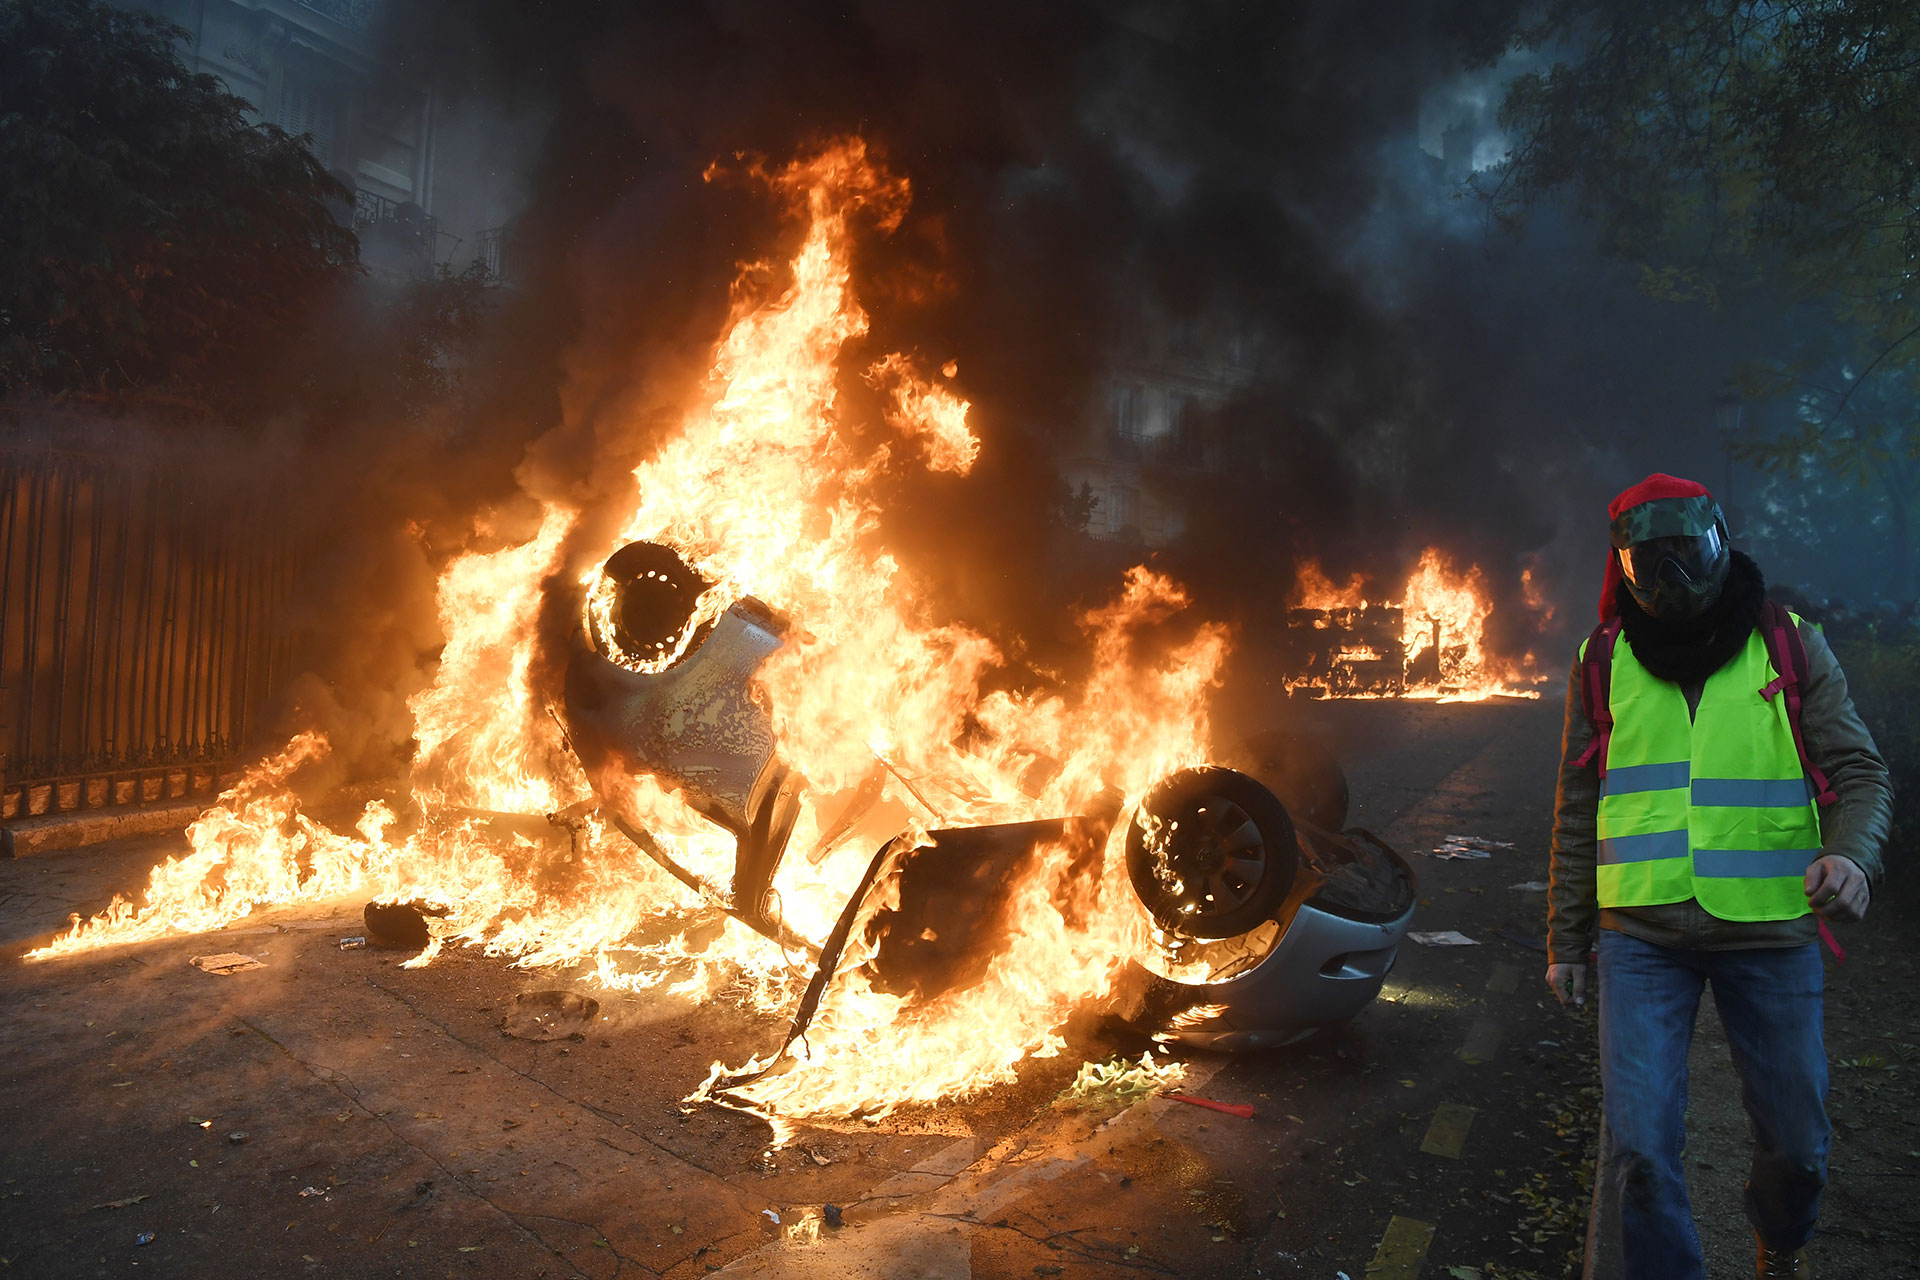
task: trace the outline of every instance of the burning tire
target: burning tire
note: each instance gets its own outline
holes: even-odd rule
[[[713,586],[671,549],[657,543],[632,542],[619,549],[606,561],[588,613],[588,637],[596,653],[629,670],[657,672],[688,658],[712,629],[711,623],[700,624],[688,638],[700,597]]]
[[[1245,933],[1274,916],[1293,886],[1298,854],[1294,828],[1285,808],[1267,788],[1243,774],[1216,766],[1183,770],[1161,781],[1145,796],[1128,831],[1126,849],[1129,878],[1144,907],[1163,930],[1193,938],[1218,939]]]

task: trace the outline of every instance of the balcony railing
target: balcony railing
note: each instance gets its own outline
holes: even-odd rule
[[[355,191],[353,225],[362,240],[362,259],[367,265],[417,277],[431,275],[437,256],[439,221],[415,203],[395,201],[370,190]]]
[[[508,255],[513,228],[509,224],[479,231],[479,258],[483,265],[489,284],[508,285],[513,283],[510,261]]]

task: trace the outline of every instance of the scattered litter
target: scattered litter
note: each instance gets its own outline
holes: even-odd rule
[[[765,1209],[761,1211],[763,1215],[768,1218],[773,1225],[779,1226],[781,1221],[779,1214],[775,1211],[771,1209]]]
[[[1246,1119],[1252,1119],[1256,1110],[1249,1104],[1230,1104],[1204,1098],[1176,1093],[1170,1093],[1165,1096],[1170,1100],[1197,1106]]]
[[[803,1149],[814,1165],[824,1166],[832,1164],[832,1159],[816,1149],[810,1147]]]
[[[360,949],[368,947],[368,940],[365,935],[342,937],[339,941],[339,949],[343,950]]]
[[[1084,1061],[1073,1083],[1056,1098],[1056,1102],[1080,1106],[1092,1106],[1116,1103],[1126,1105],[1180,1081],[1185,1075],[1185,1065],[1175,1062],[1156,1063],[1150,1053],[1143,1053],[1137,1061],[1117,1056],[1104,1062]]]
[[[311,1186],[302,1189],[298,1194],[303,1198],[315,1196],[325,1196],[327,1191]]]
[[[1472,836],[1448,835],[1433,852],[1433,856],[1443,859],[1488,859],[1496,850],[1510,850],[1514,848],[1513,843],[1496,841]]]
[[[1494,930],[1496,936],[1520,946],[1543,954],[1547,952],[1547,946],[1543,940],[1531,934],[1509,927],[1502,927]]]
[[[1456,931],[1450,931],[1410,932],[1407,936],[1413,941],[1421,945],[1446,947],[1451,946],[1476,946],[1478,942]]]
[[[595,998],[564,990],[542,990],[521,993],[513,997],[502,1020],[502,1034],[526,1040],[545,1041],[565,1039],[585,1040],[585,1030],[599,1013],[599,1003]]]
[[[94,1205],[89,1210],[116,1209],[128,1207],[150,1198],[150,1193],[138,1195]]]
[[[840,1206],[830,1203],[823,1206],[823,1218],[827,1226],[837,1228],[843,1224],[843,1212]]]
[[[232,1131],[227,1136],[227,1141],[231,1144],[238,1145],[246,1143],[250,1139],[250,1134],[245,1131]]]
[[[1507,887],[1512,890],[1527,892],[1546,892],[1550,887],[1547,881],[1531,881],[1517,882]]]
[[[201,1119],[189,1117],[195,1125],[203,1129],[210,1129],[213,1123],[213,1119]]]
[[[250,956],[232,952],[192,957],[190,963],[205,972],[221,975],[226,975],[264,967],[262,963]]]
[[[1345,1271],[1338,1271],[1336,1274],[1336,1280],[1352,1280]]]
[[[1561,1047],[1558,1041],[1547,1039],[1538,1040],[1536,1045],[1556,1048]]]
[[[150,1231],[137,1233],[135,1240],[136,1246],[144,1246],[150,1244],[155,1238],[155,1234]]]

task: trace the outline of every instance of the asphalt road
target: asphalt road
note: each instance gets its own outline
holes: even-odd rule
[[[1477,946],[1405,948],[1384,996],[1341,1032],[1257,1056],[1193,1059],[1187,1091],[1256,1109],[1250,1121],[1162,1099],[1092,1113],[1050,1106],[1082,1061],[1140,1049],[1090,1022],[1069,1028],[1070,1049],[978,1100],[866,1123],[805,1127],[776,1151],[764,1122],[723,1110],[681,1106],[715,1059],[737,1061],[777,1040],[778,1026],[722,1000],[697,1006],[663,993],[603,997],[606,1019],[585,1041],[533,1043],[502,1036],[501,1011],[517,992],[569,983],[466,951],[410,972],[375,952],[338,950],[337,936],[358,931],[357,905],[265,913],[238,929],[28,967],[12,958],[75,909],[92,910],[176,845],[154,840],[0,864],[0,926],[10,1013],[0,1047],[0,1269],[9,1275],[932,1276],[1361,1276],[1566,1275],[1584,1239],[1593,1119],[1590,1024],[1560,1012],[1540,982],[1546,851],[1559,706],[1552,700],[1470,706],[1373,703],[1244,710],[1246,730],[1285,711],[1337,740],[1353,781],[1354,820],[1409,854],[1422,878],[1418,930],[1459,930]],[[192,969],[188,957],[218,949],[258,955],[265,967],[223,978]],[[1483,860],[1438,860],[1429,853],[1451,834],[1511,843]]]

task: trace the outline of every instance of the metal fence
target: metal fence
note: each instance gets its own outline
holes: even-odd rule
[[[236,499],[188,466],[162,458],[0,442],[0,751],[0,817],[7,818],[209,794],[241,754],[263,711],[287,678],[292,654],[278,622],[292,587],[293,561],[263,502]]]

